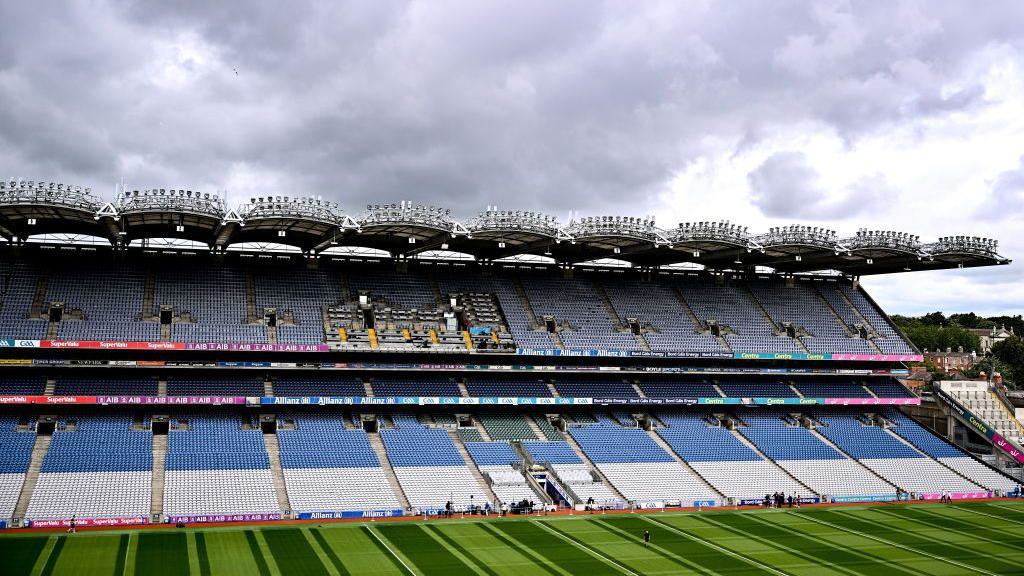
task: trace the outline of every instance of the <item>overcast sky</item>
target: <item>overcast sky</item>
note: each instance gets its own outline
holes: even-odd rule
[[[860,227],[906,230],[929,240],[948,233],[996,237],[1004,254],[1019,261],[1009,267],[898,275],[864,281],[889,312],[1024,313],[1024,1],[978,2],[844,2],[728,1],[602,2],[591,0],[488,2],[281,2],[232,6],[225,2],[162,1],[146,3],[96,1],[0,2],[0,176],[63,181],[111,194],[117,181],[134,188],[168,187],[226,191],[232,204],[258,194],[317,194],[356,214],[369,202],[413,200],[452,208],[459,216],[468,217],[488,206],[545,211],[567,221],[569,215],[654,215],[664,228],[686,220],[730,219],[759,231],[778,224],[807,223],[851,235]]]

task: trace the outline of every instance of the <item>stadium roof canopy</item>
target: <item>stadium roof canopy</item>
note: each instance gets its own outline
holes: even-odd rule
[[[859,275],[1009,264],[1010,260],[998,254],[996,241],[979,237],[949,236],[927,243],[909,233],[862,229],[849,238],[823,228],[795,225],[772,228],[764,234],[750,233],[747,228],[727,222],[682,223],[673,229],[659,229],[651,219],[616,216],[587,217],[561,225],[554,217],[536,212],[487,210],[464,223],[453,218],[449,210],[406,202],[370,205],[362,215],[352,218],[335,203],[312,197],[272,196],[254,198],[236,209],[228,208],[220,196],[184,190],[123,191],[114,202],[103,202],[86,188],[30,181],[0,182],[0,237],[19,243],[31,236],[47,234],[79,234],[100,237],[119,248],[139,239],[174,238],[202,243],[217,251],[241,243],[286,244],[313,255],[333,247],[357,247],[381,250],[400,258],[431,251],[463,252],[485,261],[527,254],[548,256],[560,263],[573,264],[609,258],[649,267],[692,262],[710,269],[736,269],[760,266],[791,273],[830,270]]]

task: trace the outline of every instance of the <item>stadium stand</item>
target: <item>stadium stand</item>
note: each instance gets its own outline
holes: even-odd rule
[[[423,510],[442,509],[449,500],[455,506],[462,508],[474,503],[480,505],[488,501],[481,486],[465,462],[448,433],[443,430],[428,428],[420,424],[414,416],[403,414],[396,414],[392,417],[397,428],[381,430],[380,434],[386,448],[388,457],[404,492],[413,508]]]
[[[603,417],[599,417],[596,424],[573,426],[568,430],[571,436],[603,475],[629,500],[640,502],[666,501],[685,502],[720,500],[720,496],[708,488],[702,480],[678,463],[642,430],[634,428],[624,428]]]
[[[28,469],[35,440],[35,434],[29,431],[34,427],[34,422],[26,422],[23,431],[19,431],[19,418],[12,416],[1,415],[0,420],[0,519],[7,519],[12,517],[25,479],[25,474]]]
[[[977,484],[966,479],[937,461],[928,457],[884,428],[864,421],[864,417],[858,418],[849,415],[817,413],[816,418],[823,424],[818,431],[847,454],[890,483],[909,492],[978,491],[983,488]]]
[[[144,517],[150,514],[152,462],[152,436],[145,421],[135,423],[129,414],[104,414],[61,419],[58,423],[42,466],[26,515],[30,519],[65,519],[75,515],[84,518],[121,517]]]
[[[787,494],[806,492],[806,488],[802,486],[784,471],[741,442],[739,437],[716,421],[713,425],[697,414],[671,414],[661,413],[658,418],[669,427],[658,429],[658,433],[678,455],[719,492],[728,497],[740,499],[758,499],[769,493],[781,492]]]
[[[278,415],[277,435],[280,443],[280,455],[290,503],[296,512],[337,512],[400,509],[401,505],[386,479],[385,474],[365,432],[360,429],[346,429],[341,417],[312,413]]]
[[[163,510],[166,515],[240,514],[272,514],[280,512],[271,475],[269,457],[260,430],[247,415],[216,413],[185,413],[174,415],[168,437],[168,450],[166,458],[166,480]]]

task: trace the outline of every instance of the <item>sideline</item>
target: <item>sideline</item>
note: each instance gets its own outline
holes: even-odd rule
[[[397,522],[457,522],[467,520],[481,522],[515,520],[532,520],[554,517],[586,517],[598,514],[571,510],[562,510],[538,515],[512,515],[506,516],[454,515],[450,518],[434,517],[424,521],[422,514],[382,518],[328,519],[300,520],[296,519],[247,522],[185,523],[186,529],[217,528],[240,528],[286,526],[319,526],[331,524],[355,523],[370,526],[378,523]],[[662,514],[691,513],[781,511],[789,509],[766,509],[762,506],[721,506],[717,507],[675,507],[660,509],[637,509],[607,510],[605,514],[632,514],[645,517],[655,517]],[[945,504],[937,500],[918,501],[832,503],[802,504],[800,509],[893,506],[903,506],[907,505],[924,506],[930,505],[941,506]],[[120,526],[77,526],[78,533],[104,531],[133,532],[151,530],[182,530],[174,524],[161,523]],[[12,528],[0,529],[0,536],[36,533],[66,533],[66,526],[40,528]],[[1024,504],[1024,499],[1012,498],[991,498],[954,501],[962,503],[984,502],[988,503],[1005,502]],[[1024,506],[1011,507],[992,505],[1024,514]]]

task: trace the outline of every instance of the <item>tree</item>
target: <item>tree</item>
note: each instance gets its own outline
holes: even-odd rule
[[[1009,381],[1019,385],[1021,378],[1024,378],[1024,341],[1018,336],[1014,336],[996,344],[992,348],[992,355],[1006,366],[1009,373],[1003,373],[1004,381]]]

